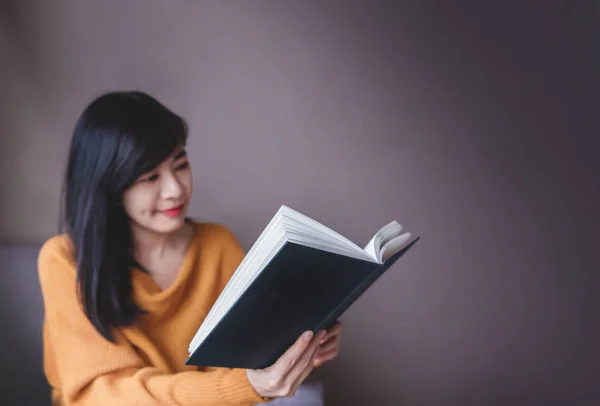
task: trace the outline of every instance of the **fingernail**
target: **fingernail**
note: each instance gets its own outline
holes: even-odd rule
[[[319,333],[319,337],[322,338],[324,338],[326,334],[326,331],[325,330],[321,330]]]
[[[308,331],[304,333],[303,339],[306,341],[310,341],[313,335],[313,333],[312,331]]]

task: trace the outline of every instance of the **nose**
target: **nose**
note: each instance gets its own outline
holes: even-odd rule
[[[171,199],[179,199],[183,193],[183,189],[182,185],[177,177],[174,174],[170,173],[167,175],[162,177],[163,180],[161,192],[162,198],[166,200]]]

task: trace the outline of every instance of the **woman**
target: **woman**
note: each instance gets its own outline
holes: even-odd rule
[[[55,405],[249,405],[292,395],[316,365],[335,358],[339,351],[341,324],[337,324],[327,332],[306,333],[272,366],[263,370],[185,367],[188,345],[198,327],[245,254],[233,234],[222,224],[191,221],[186,214],[192,194],[192,173],[185,149],[187,133],[184,121],[149,95],[139,92],[112,92],[99,97],[88,106],[76,123],[69,154],[65,185],[66,233],[51,238],[43,245],[38,258],[39,275],[45,306],[44,339],[44,365]]]

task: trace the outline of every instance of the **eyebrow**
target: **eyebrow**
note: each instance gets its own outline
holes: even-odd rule
[[[182,150],[174,156],[172,160],[175,161],[180,159],[186,156],[187,154],[186,150]]]

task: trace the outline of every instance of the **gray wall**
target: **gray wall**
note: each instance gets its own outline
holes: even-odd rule
[[[327,224],[363,246],[381,225],[395,218],[423,238],[416,248],[347,313],[342,358],[317,372],[327,385],[330,405],[590,405],[600,401],[596,385],[599,377],[598,254],[600,148],[598,140],[598,2],[573,2],[412,2],[412,7],[390,2],[248,1],[227,2],[105,1],[32,1],[3,1],[1,7],[0,148],[0,240],[11,242],[41,242],[56,232],[60,187],[71,128],[84,105],[102,91],[136,87],[152,93],[188,119],[191,127],[190,151],[195,177],[195,192],[190,214],[229,225],[248,249],[280,204],[287,204]]]

